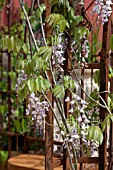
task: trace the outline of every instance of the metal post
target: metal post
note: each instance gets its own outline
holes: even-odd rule
[[[112,170],[113,166],[113,123],[112,121],[110,127],[109,142],[109,170]],[[110,78],[110,91],[113,95],[113,78]],[[110,57],[111,55],[110,61],[110,65],[113,69],[113,50],[112,50],[111,54]],[[112,36],[113,34],[113,23],[112,22],[110,23],[111,29],[110,29]],[[112,111],[113,113],[113,110]]]
[[[8,130],[10,133],[11,129],[11,94],[9,93],[8,96]],[[11,7],[10,7],[8,8],[7,9],[8,23],[8,33],[10,36],[11,28]],[[8,74],[11,70],[11,53],[12,52],[8,53]],[[9,156],[10,158],[11,150],[11,139],[12,138],[8,137],[8,148]],[[9,75],[8,76],[8,92],[10,92],[11,92],[11,79]],[[11,0],[7,0],[7,1],[8,6],[11,2]]]
[[[71,61],[70,61],[72,57],[69,47],[67,47],[67,51],[65,53],[65,58],[66,60],[64,62],[64,75],[70,75],[71,67]],[[63,149],[63,170],[68,170],[69,169],[69,165],[70,165],[68,156],[67,149]],[[70,102],[66,102],[64,101],[64,105],[65,117],[67,118],[69,114],[68,112],[70,109]],[[67,89],[65,92],[65,96],[64,100],[68,97],[71,99],[71,95],[69,90]],[[70,38],[67,36],[66,34],[67,38]]]
[[[46,115],[46,122],[49,124],[45,124],[45,170],[53,170],[53,126],[47,125],[50,124],[52,125],[53,123],[53,113],[51,109],[52,108],[49,108],[49,112],[46,113],[47,117]],[[46,17],[51,13],[50,2],[49,0],[44,0],[44,4],[46,5],[45,17]],[[45,27],[45,31],[46,37],[50,36],[52,32],[51,28],[50,28],[48,23],[46,23]],[[51,104],[53,105],[53,98],[52,93],[50,90],[47,94],[47,96]],[[50,82],[51,82],[52,85],[53,79],[52,81],[52,76],[50,71],[47,72]]]
[[[106,103],[107,105],[108,96],[108,92],[107,94],[108,88],[108,51],[107,47],[108,37],[108,22],[104,24],[103,29],[102,47],[101,53],[100,66],[100,94],[103,99]],[[104,134],[103,132],[104,138],[102,144],[101,146],[100,144],[99,151],[99,170],[107,170],[107,129],[105,129]],[[103,121],[107,115],[107,110],[104,108],[100,107],[100,120]],[[100,100],[100,103],[103,104],[102,100]]]

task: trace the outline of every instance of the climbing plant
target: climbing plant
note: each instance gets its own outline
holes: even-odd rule
[[[21,15],[23,23],[27,23],[24,26],[20,24],[13,26],[12,29],[11,35],[5,34],[7,35],[2,36],[0,45],[2,50],[8,50],[8,53],[12,53],[14,60],[14,71],[9,73],[9,76],[13,79],[17,77],[17,81],[16,85],[14,80],[13,90],[16,90],[18,98],[18,103],[23,103],[27,97],[26,114],[22,118],[21,122],[17,118],[19,114],[18,109],[14,113],[15,116],[17,114],[16,120],[14,116],[14,126],[17,132],[21,132],[24,133],[34,125],[39,127],[44,120],[47,112],[51,109],[56,121],[56,132],[59,139],[63,141],[63,147],[67,148],[71,166],[72,169],[77,169],[77,161],[81,151],[89,156],[94,154],[95,150],[98,150],[99,145],[102,144],[103,138],[103,132],[113,119],[113,116],[110,109],[104,101],[102,105],[100,102],[101,97],[98,88],[94,90],[91,94],[87,94],[84,88],[81,86],[82,76],[78,70],[81,70],[91,56],[90,45],[88,38],[90,31],[88,28],[82,25],[84,18],[80,15],[76,15],[76,12],[68,0],[50,0],[51,12],[45,19],[46,5],[37,0],[37,8],[33,7],[29,17],[28,9],[25,5],[24,1],[19,0],[21,8]],[[108,18],[104,19],[102,11],[106,5],[110,5],[108,10],[109,14],[107,17],[111,14],[110,1],[104,2],[99,7],[97,1],[96,7],[93,8],[93,12],[101,13],[102,24],[107,21]],[[99,106],[106,108],[109,114],[102,123],[99,117]],[[86,102],[77,92],[78,86],[82,89],[83,93],[87,95],[88,99]],[[57,109],[54,108],[48,97],[48,92],[52,93]],[[24,32],[27,26],[28,36],[26,41],[24,41]],[[48,25],[51,33],[48,37],[46,34],[47,25]],[[69,104],[69,108],[66,113],[64,105]],[[36,36],[39,29],[40,39],[37,40]],[[14,33],[19,26],[21,35],[18,32]],[[66,68],[67,60],[70,65],[70,68]],[[50,72],[52,81],[50,79],[48,72]],[[74,163],[71,156],[73,153]],[[110,67],[110,71],[112,75],[112,70]],[[14,59],[18,56],[18,60]],[[80,140],[82,140],[82,147],[80,141]],[[48,122],[44,121],[47,125]],[[66,115],[68,111],[68,116]]]

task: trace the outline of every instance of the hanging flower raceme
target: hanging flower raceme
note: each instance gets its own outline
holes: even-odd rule
[[[95,3],[96,4],[93,8],[93,13],[96,13],[97,14],[99,19],[101,19],[102,24],[103,24],[108,21],[109,16],[111,15],[112,11],[111,5],[113,4],[111,0],[96,0]]]
[[[53,50],[52,61],[53,65],[57,65],[57,67],[61,67],[59,66],[64,65],[64,63],[63,63],[65,59],[64,56],[64,49],[63,51],[64,48],[62,44],[57,45],[53,46]]]
[[[18,76],[16,87],[16,91],[18,91],[19,86],[25,81],[26,81],[27,77],[27,75],[24,70],[21,70]]]
[[[68,111],[71,118],[69,121],[68,127],[70,131],[70,133],[68,134],[66,134],[65,129],[62,133],[62,134],[64,138],[64,145],[65,147],[65,142],[69,141],[70,142],[74,145],[79,152],[80,146],[80,140],[81,138],[83,149],[84,147],[83,151],[85,155],[88,147],[90,151],[90,155],[97,153],[97,149],[95,148],[98,148],[97,144],[95,142],[91,142],[87,137],[88,133],[89,126],[90,128],[91,119],[93,119],[93,115],[92,117],[93,112],[90,111],[90,115],[89,113],[87,109],[88,109],[88,103],[79,96],[76,94],[74,94],[72,99],[71,100],[68,96],[65,100],[65,102],[69,102],[70,104],[70,110]],[[74,115],[74,119],[73,117]],[[75,118],[76,116],[76,120]]]
[[[64,69],[63,71],[63,67],[65,59],[64,55],[65,51],[65,49],[63,43],[60,44],[56,45],[53,46],[53,48],[52,61],[53,69],[56,81],[60,82],[62,80],[62,76]]]
[[[46,112],[49,111],[49,105],[47,101],[43,100],[43,101],[38,97],[34,94],[36,93],[31,93],[31,95],[29,97],[29,103],[26,110],[26,115],[31,115],[32,117],[32,119],[35,123],[35,125],[40,125],[38,124],[42,123],[43,118],[46,116]]]
[[[83,56],[84,58],[88,58],[88,56],[90,52],[90,50],[88,45],[88,41],[85,37],[84,43],[83,41],[82,48]]]

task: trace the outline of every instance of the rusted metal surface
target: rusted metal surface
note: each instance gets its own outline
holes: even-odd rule
[[[30,141],[35,142],[45,143],[45,140],[43,139],[31,137],[26,137],[28,142],[32,142]],[[62,145],[64,143],[59,141],[58,141],[54,141],[52,142],[56,145]]]
[[[45,143],[45,139],[38,138],[29,136],[26,136],[26,140],[29,142],[34,142]],[[6,132],[2,131],[1,133],[0,131],[0,135],[9,136],[11,137],[16,136],[16,137],[20,135],[18,133],[10,132]],[[54,140],[53,143],[56,145],[61,145],[64,143],[59,141]]]
[[[79,157],[78,159],[78,163],[93,163],[98,164],[99,162],[99,157]]]
[[[1,96],[3,94],[11,95],[12,94],[16,94],[14,95],[18,94],[16,92],[6,91],[8,92],[0,91]]]
[[[85,12],[94,4],[95,0],[92,0],[90,4],[89,4],[85,10]]]
[[[100,66],[101,64],[100,69],[100,92],[107,91],[108,91],[108,51],[107,47],[108,33],[108,22],[104,24],[103,29],[103,35],[102,48],[101,53]],[[103,140],[102,145],[100,145],[99,150],[99,170],[107,170],[107,160],[108,162],[107,157],[107,129],[106,129],[103,134],[104,135],[104,139]],[[104,108],[100,107],[100,121],[103,121],[107,115],[107,110]],[[108,96],[108,93],[106,92],[104,93],[100,93],[101,97],[103,98],[107,105]],[[102,100],[100,100],[100,103],[103,104]]]
[[[53,125],[53,113],[51,109],[52,108],[49,108],[49,112],[46,113],[46,115],[47,115],[45,119],[47,123],[45,125],[45,170],[53,170],[53,126],[50,126]],[[45,0],[43,1],[46,6],[45,17],[47,17],[51,12],[50,2],[49,0]],[[46,37],[50,36],[52,32],[52,30],[47,22],[46,21],[45,29],[45,33]],[[53,98],[52,93],[50,90],[47,94],[47,96],[52,106],[53,104]],[[47,72],[51,85],[53,84],[52,75],[51,71],[49,71]],[[48,125],[49,123],[50,125]]]
[[[11,129],[11,96],[12,95],[8,94],[8,130],[10,133]],[[8,33],[10,36],[11,28],[11,8],[8,8],[8,7],[11,2],[11,0],[7,0],[7,9],[8,13],[7,11],[8,19]],[[11,53],[12,52],[8,53],[8,73],[11,72]],[[12,138],[8,137],[8,150],[9,156],[10,158],[11,150],[11,139]],[[11,91],[11,79],[9,75],[8,76],[8,91]]]
[[[70,71],[68,70],[71,70],[71,61],[72,55],[69,48],[67,47],[68,48],[66,52],[65,53],[65,57],[66,59],[64,63],[64,75],[70,75]],[[66,119],[67,118],[69,114],[68,112],[70,109],[70,102],[68,101],[69,102],[65,102],[65,100],[68,96],[71,100],[71,94],[69,90],[67,89],[65,92],[64,105],[64,110]],[[64,148],[63,151],[63,170],[67,170],[69,167],[69,160],[68,156],[67,149]],[[68,36],[67,38],[69,38]],[[67,52],[68,50],[68,54]]]
[[[109,144],[109,168],[107,169],[112,170],[113,164],[113,122],[111,122],[110,133],[109,137],[110,137],[109,141],[110,139]],[[113,77],[111,78],[110,79],[110,91],[113,95]],[[111,51],[111,55],[109,56],[111,56],[110,61],[110,66],[113,67],[113,51]],[[112,22],[110,23],[111,29],[110,30],[112,35],[113,33],[113,23]],[[113,109],[112,112],[113,114]],[[113,7],[112,8],[113,10]]]
[[[81,69],[79,68],[88,69],[100,69],[100,65],[101,67],[100,63],[84,63],[80,65],[77,65],[76,63],[75,68],[76,69]]]

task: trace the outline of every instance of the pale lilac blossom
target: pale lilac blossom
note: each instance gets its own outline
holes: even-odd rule
[[[65,100],[65,102],[69,102],[70,100],[70,98],[68,96]]]
[[[74,112],[74,109],[72,108],[67,112],[72,113]]]
[[[43,119],[46,115],[46,112],[49,111],[49,106],[48,102],[44,100],[42,102],[40,98],[35,95],[35,93],[31,93],[31,95],[29,97],[29,101],[26,111],[26,115],[31,115],[33,121],[34,119],[35,123],[35,126],[37,123],[37,125],[41,123],[42,123]]]
[[[76,102],[73,100],[71,100],[70,103],[72,105]]]
[[[95,3],[96,4],[93,8],[93,13],[95,13],[99,16],[97,17],[102,19],[101,20],[102,24],[103,24],[108,21],[109,16],[111,15],[112,11],[111,5],[113,4],[111,0],[105,0],[107,1],[103,0],[96,0]]]

